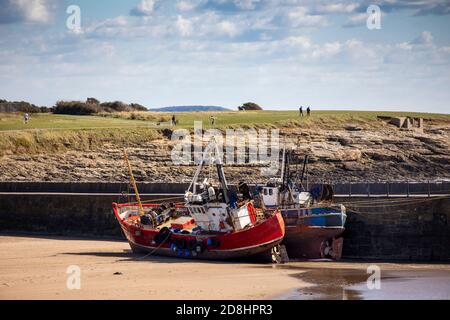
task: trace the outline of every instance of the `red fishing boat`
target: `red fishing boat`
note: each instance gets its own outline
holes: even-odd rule
[[[217,189],[206,179],[201,183],[197,183],[202,168],[206,162],[207,154],[213,151],[219,156],[219,151],[214,140],[206,147],[203,157],[185,197],[184,204],[142,204],[140,200],[128,160],[126,156],[132,183],[135,189],[137,203],[127,204],[121,204],[113,203],[113,211],[133,251],[159,255],[201,259],[227,259],[266,255],[271,258],[274,263],[282,260],[279,245],[285,236],[285,228],[283,219],[278,209],[256,209],[253,205],[253,201],[250,197],[238,198],[237,193],[229,189],[224,173],[220,157],[209,157],[210,165],[216,166],[219,184]]]

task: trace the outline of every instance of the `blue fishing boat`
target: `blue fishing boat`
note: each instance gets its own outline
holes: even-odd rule
[[[305,259],[340,259],[342,252],[343,241],[342,236],[345,229],[346,215],[346,209],[344,205],[333,203],[333,188],[329,185],[319,185],[306,192],[308,188],[304,183],[307,172],[308,157],[305,155],[301,177],[299,171],[291,173],[290,164],[292,157],[292,150],[283,149],[281,177],[271,179],[265,186],[258,188],[261,205],[268,208],[279,208],[285,221],[286,231],[284,244],[290,257]]]

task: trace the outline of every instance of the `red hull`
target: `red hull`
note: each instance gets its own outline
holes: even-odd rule
[[[113,202],[113,210],[128,241],[129,241],[131,248],[135,251],[151,252],[156,255],[173,256],[189,258],[215,260],[230,259],[247,257],[267,252],[282,241],[285,234],[285,228],[284,221],[279,211],[276,211],[274,215],[261,222],[253,227],[237,232],[222,234],[186,234],[172,233],[171,238],[172,242],[182,238],[186,244],[192,241],[200,242],[204,244],[204,251],[194,256],[179,255],[179,251],[172,250],[170,243],[164,243],[157,245],[154,240],[159,231],[154,229],[144,229],[140,227],[129,223],[121,218],[119,214],[119,208],[131,205],[127,204],[120,205]],[[214,238],[214,245],[208,245],[208,239]],[[156,206],[154,205],[143,205],[146,206]]]
[[[312,259],[329,258],[337,260],[341,258],[343,240],[341,236],[344,231],[344,227],[313,227],[302,225],[298,225],[294,226],[286,226],[286,234],[284,243],[288,251],[290,257],[304,259]],[[332,254],[328,255],[323,252],[324,241],[331,242],[332,248]]]

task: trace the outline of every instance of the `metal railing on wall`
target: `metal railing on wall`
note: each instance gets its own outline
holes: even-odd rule
[[[393,182],[386,181],[388,182],[372,182],[350,183],[334,183],[332,184],[335,196],[348,197],[429,197],[446,195],[450,195],[450,181],[435,181],[419,182],[405,181],[401,182],[397,181]]]
[[[437,181],[417,182],[407,181],[373,182],[345,183],[327,183],[332,185],[335,196],[340,197],[429,197],[446,195],[450,195],[450,181]],[[50,193],[120,193],[127,190],[128,183],[100,183],[94,182],[90,183],[78,182],[74,183],[44,182],[0,182],[0,192],[5,193],[31,193],[35,192]],[[183,194],[189,184],[171,183],[138,183],[138,187],[141,193],[148,194]],[[309,183],[308,190],[321,185],[321,182],[316,181],[313,183]],[[257,186],[265,185],[262,183]]]

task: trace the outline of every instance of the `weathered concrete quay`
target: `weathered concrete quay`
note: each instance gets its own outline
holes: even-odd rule
[[[380,184],[355,184],[350,187],[353,191],[351,197],[347,192],[344,185],[336,188],[339,198],[335,201],[344,203],[348,208],[348,219],[344,236],[344,258],[422,261],[450,261],[450,199],[445,191],[449,189],[449,183],[427,184],[408,184],[408,193],[404,192],[406,185],[391,184],[389,197]],[[111,238],[121,238],[121,232],[111,212],[111,202],[127,200],[119,191],[128,189],[126,184],[60,184],[44,183],[40,184],[12,183],[0,183],[0,232],[22,232],[69,236],[81,236]],[[168,201],[180,201],[182,192],[187,186],[180,184],[140,184],[144,200],[161,199]],[[364,195],[368,188],[373,191]]]

